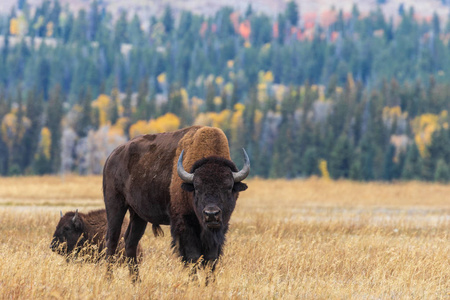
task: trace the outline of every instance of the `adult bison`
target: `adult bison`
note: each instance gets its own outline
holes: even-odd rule
[[[105,238],[107,227],[106,211],[102,209],[89,212],[86,214],[76,211],[67,212],[63,216],[62,211],[51,242],[50,247],[53,251],[65,256],[71,255],[74,258],[83,257],[81,258],[96,261],[104,255],[103,251],[105,247]],[[125,217],[120,236],[122,238],[129,223]],[[124,251],[124,244],[121,240],[117,250],[118,254],[122,256]],[[138,257],[140,257],[142,252],[140,245],[138,246]]]
[[[136,248],[146,228],[148,222],[152,223],[154,233],[162,232],[160,225],[171,225],[172,246],[179,254],[184,262],[197,262],[202,256],[203,264],[215,262],[221,254],[230,217],[234,209],[239,192],[247,189],[247,185],[241,182],[250,172],[250,162],[244,149],[245,162],[244,167],[239,171],[231,160],[226,136],[219,128],[195,126],[172,132],[139,136],[120,146],[113,151],[106,161],[103,172],[103,190],[108,222],[107,239],[107,257],[115,253],[124,216],[128,210],[130,214],[130,224],[125,235],[125,252],[134,264],[134,269],[137,276]]]

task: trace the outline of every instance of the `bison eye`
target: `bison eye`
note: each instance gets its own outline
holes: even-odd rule
[[[64,231],[66,232],[70,230],[70,228],[66,226],[63,228],[63,232]]]

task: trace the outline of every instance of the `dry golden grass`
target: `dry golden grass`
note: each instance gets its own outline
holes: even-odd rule
[[[68,177],[62,179],[58,177],[0,178],[0,299],[118,299],[212,299],[392,299],[450,299],[450,186],[421,183],[382,184],[378,183],[329,182],[316,179],[287,181],[255,179],[248,181],[249,190],[242,193],[232,219],[223,257],[216,270],[216,281],[205,287],[205,272],[199,272],[199,281],[192,281],[188,273],[170,249],[170,232],[167,226],[162,226],[167,236],[154,239],[149,229],[142,240],[145,257],[141,265],[141,282],[135,285],[130,282],[127,267],[117,267],[111,280],[105,279],[106,268],[105,264],[66,263],[64,258],[50,251],[49,243],[61,209],[65,211],[76,208],[85,211],[102,206],[100,177]]]

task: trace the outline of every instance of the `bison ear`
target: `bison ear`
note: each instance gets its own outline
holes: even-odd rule
[[[233,189],[234,192],[238,192],[245,191],[248,187],[245,183],[239,182],[234,184]]]
[[[189,192],[193,192],[195,189],[193,184],[184,182],[183,184],[182,182],[181,188],[185,191]]]

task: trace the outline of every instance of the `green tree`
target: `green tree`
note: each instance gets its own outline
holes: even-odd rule
[[[288,2],[286,7],[285,14],[292,26],[297,26],[299,19],[299,13],[298,6],[296,2],[292,0]]]
[[[443,159],[439,159],[437,162],[437,164],[434,176],[434,180],[438,182],[447,183],[450,179],[450,169],[448,165]]]
[[[61,122],[63,115],[63,104],[61,86],[57,85],[52,91],[48,104],[47,109],[47,126],[51,132],[51,136],[50,159],[51,169],[53,173],[58,173],[60,168],[61,156],[61,150],[60,143],[62,132]]]
[[[43,113],[44,103],[42,94],[36,95],[35,88],[27,93],[26,110],[26,116],[30,122],[30,127],[26,132],[24,138],[23,145],[24,143],[24,168],[30,167],[32,163],[36,152],[38,147],[40,133],[43,125]]]
[[[78,136],[82,138],[83,137],[87,136],[89,130],[93,128],[92,103],[92,97],[89,89],[87,90],[82,90],[80,93],[80,100],[82,107],[82,109],[78,120],[75,125],[75,130]]]
[[[216,106],[214,102],[214,100],[216,96],[216,90],[214,84],[211,82],[207,84],[206,91],[206,97],[205,101],[206,107],[206,111],[210,111],[211,112],[216,111]]]
[[[404,166],[402,172],[402,179],[411,180],[417,180],[421,178],[420,159],[420,155],[417,147],[415,143],[413,143],[413,144],[409,146],[407,152]]]
[[[170,34],[174,26],[174,19],[172,15],[172,10],[170,5],[167,5],[164,10],[162,18],[162,22],[164,26],[166,33]]]
[[[353,152],[351,143],[346,135],[341,135],[338,139],[330,155],[330,173],[333,178],[349,178],[349,172],[352,161]]]

